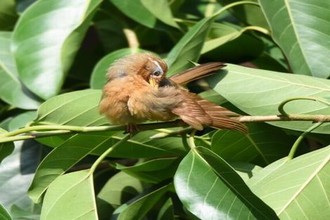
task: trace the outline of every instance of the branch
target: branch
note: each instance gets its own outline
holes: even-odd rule
[[[120,131],[125,130],[126,127],[122,125],[118,126],[111,125],[107,126],[89,126],[85,127],[81,126],[61,125],[34,125],[18,129],[13,131],[0,134],[0,144],[2,143],[36,138],[59,135],[61,134],[76,133],[98,132],[103,131]],[[258,116],[241,116],[237,118],[240,122],[262,122],[285,121],[307,121],[318,122],[322,123],[325,122],[330,122],[330,115],[311,115],[291,114],[289,115],[280,115]],[[183,127],[188,127],[182,120],[175,120],[175,121],[156,123],[150,123],[142,124],[138,125],[139,131],[151,130],[164,128]],[[188,129],[184,129],[176,133],[180,134]]]
[[[241,122],[263,122],[282,121],[303,121],[322,122],[330,122],[330,115],[307,115],[295,114],[292,114],[288,115],[279,115],[259,116],[241,116],[237,119]]]

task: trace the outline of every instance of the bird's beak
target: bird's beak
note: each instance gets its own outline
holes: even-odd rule
[[[149,79],[149,83],[152,87],[157,88],[158,88],[158,84],[156,80],[154,78],[150,77]]]

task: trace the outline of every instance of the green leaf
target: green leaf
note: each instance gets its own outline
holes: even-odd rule
[[[191,151],[181,162],[174,178],[174,185],[179,198],[188,210],[201,219],[223,219],[225,218],[238,219],[242,218],[247,219],[277,219],[275,213],[255,195],[251,191],[245,184],[243,180],[239,176],[224,160],[214,153],[206,148],[201,147]]]
[[[248,68],[236,65],[228,64],[224,70],[228,73],[215,74],[207,79],[213,89],[224,97],[238,108],[251,115],[275,115],[279,114],[278,109],[279,104],[291,98],[304,97],[314,97],[325,98],[329,96],[330,88],[330,81],[309,76],[295,75],[257,69]],[[290,114],[321,114],[330,115],[330,107],[320,103],[311,101],[295,101],[288,103],[285,107],[285,111]],[[304,131],[312,126],[312,122],[273,122],[271,124],[281,127],[300,131]],[[312,132],[330,134],[330,123],[325,123]]]
[[[318,0],[307,0],[293,1],[280,0],[276,1],[262,0],[258,0],[261,6],[265,16],[272,31],[273,38],[282,49],[288,60],[294,73],[309,75],[325,78],[330,77],[330,68],[328,64],[328,57],[330,57],[330,46],[329,42],[330,34],[330,5],[328,1]]]
[[[156,18],[149,10],[145,8],[145,7],[140,0],[136,1],[124,0],[110,0],[111,4],[112,3],[121,11],[127,16],[137,22],[147,27],[152,28],[156,26],[157,19]]]
[[[43,123],[65,125],[88,126],[95,126],[109,123],[104,117],[99,114],[98,107],[99,101],[101,98],[101,90],[80,90],[82,91],[77,91],[63,94],[53,97],[42,104],[38,110],[38,115],[36,121],[38,123]]]
[[[240,29],[242,29],[241,28],[231,25],[218,23],[214,23],[211,28],[210,32],[210,36],[208,36],[208,38],[205,42],[202,49],[201,53],[204,54],[208,52],[237,38],[243,33]]]
[[[141,2],[144,6],[152,14],[158,19],[168,25],[176,28],[181,29],[175,21],[169,4],[171,4],[166,0],[158,0],[156,5],[153,0],[141,0]]]
[[[14,107],[25,109],[36,109],[40,104],[36,96],[31,93],[21,82],[18,75],[14,58],[10,49],[11,36],[11,32],[0,32],[0,99],[1,99]]]
[[[242,4],[244,5],[239,5],[230,8],[230,12],[234,14],[235,18],[237,18],[241,21],[250,25],[256,26],[260,26],[264,28],[268,28],[267,22],[260,8],[260,6],[253,4]],[[223,0],[224,3],[228,4],[233,3],[233,0]],[[248,2],[258,2],[258,0],[251,0]]]
[[[114,213],[113,214],[115,218],[116,219],[120,220],[131,219],[144,219],[144,218],[149,211],[156,205],[164,194],[168,191],[171,186],[172,185],[165,185],[154,190],[145,192],[140,194],[137,198],[135,198],[128,203],[123,205],[116,209]]]
[[[175,216],[173,208],[173,203],[171,198],[169,198],[164,204],[159,211],[159,212],[157,216],[157,220],[174,220],[175,218]]]
[[[99,205],[101,210],[99,211],[109,213],[109,209],[113,210],[132,199],[140,193],[142,192],[143,188],[142,183],[137,179],[129,175],[124,172],[119,172],[110,178],[107,182],[103,187],[97,196]]]
[[[240,133],[232,131],[217,131],[212,137],[212,142],[211,149],[220,156],[228,161],[252,162],[261,165],[266,165],[287,155],[291,147],[295,140],[294,136],[288,136],[282,131],[266,124],[255,124],[257,123],[249,125],[249,131],[248,135],[244,135]]]
[[[116,168],[143,181],[153,183],[158,183],[166,179],[173,177],[178,165],[179,160],[176,158],[157,158],[133,165],[134,166],[125,166],[118,164],[117,163]]]
[[[9,214],[6,210],[1,204],[0,206],[0,219],[5,220],[12,220],[11,216]]]
[[[328,219],[330,216],[330,204],[329,200],[330,194],[330,162],[330,146],[326,147],[298,157],[291,160],[284,158],[273,163],[255,174],[247,183],[256,194],[275,210],[281,219]]]
[[[15,9],[16,4],[15,0],[1,0],[0,3],[0,30],[10,30],[13,28],[18,17],[17,13],[16,12],[16,7]]]
[[[46,99],[58,93],[63,83],[66,74],[73,60],[74,55],[78,49],[86,31],[90,23],[91,16],[101,1],[100,0],[92,1],[80,0],[76,1],[56,0],[40,0],[24,11],[18,22],[14,31],[12,46],[17,65],[17,68],[22,81],[29,89],[42,98]]]
[[[98,219],[96,209],[96,204],[94,195],[94,191],[93,176],[89,170],[83,170],[63,175],[60,177],[51,184],[44,198],[43,203],[41,215],[41,219],[92,219]]]
[[[189,61],[197,62],[199,58],[204,42],[208,34],[210,27],[217,15],[214,15],[209,17],[204,18],[195,24],[180,40],[171,50],[167,57],[166,61],[169,67],[169,71],[167,75],[170,76],[180,71],[191,67],[191,63]]]
[[[2,160],[12,153],[14,149],[14,145],[13,142],[7,142],[5,143],[0,143],[0,165],[2,161]],[[1,140],[1,135],[7,133],[7,131],[1,128],[0,129],[0,138]]]
[[[126,48],[125,48],[113,52],[107,55],[100,60],[96,65],[92,73],[90,85],[92,89],[102,89],[106,82],[106,73],[111,64],[118,59],[130,54],[133,54],[139,52],[146,52],[145,50]]]
[[[36,117],[36,111],[27,111],[18,115],[12,119],[9,123],[8,128],[9,126],[9,131],[13,131],[17,129],[21,128],[27,125],[27,124],[32,122]]]

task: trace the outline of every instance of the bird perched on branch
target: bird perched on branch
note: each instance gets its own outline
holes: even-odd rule
[[[247,127],[237,120],[239,115],[227,109],[208,101],[180,86],[188,82],[205,76],[216,71],[225,66],[225,65],[219,62],[208,63],[197,66],[166,79],[167,65],[163,60],[156,56],[148,53],[141,53],[139,54],[129,55],[114,62],[107,71],[107,82],[103,89],[103,94],[100,103],[100,112],[106,116],[113,124],[118,124],[131,126],[141,122],[149,120],[156,121],[169,121],[176,118],[180,118],[194,129],[201,130],[205,127],[208,126],[220,129],[229,129],[247,133]]]

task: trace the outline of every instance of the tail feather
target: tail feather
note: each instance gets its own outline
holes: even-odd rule
[[[202,64],[186,70],[180,73],[174,75],[170,77],[171,78],[169,79],[178,84],[183,85],[195,80],[202,78],[215,73],[220,69],[226,66],[226,65],[220,62],[212,62],[210,63]]]

